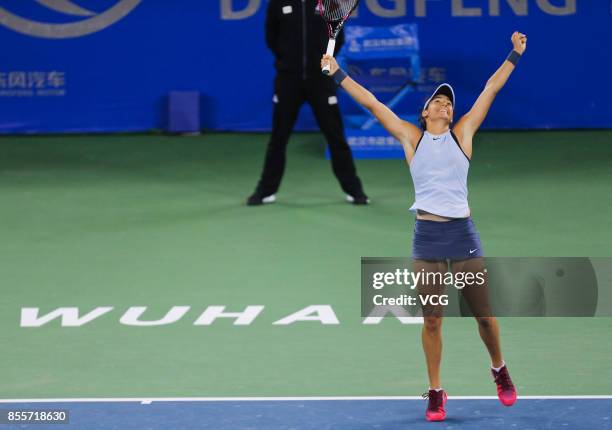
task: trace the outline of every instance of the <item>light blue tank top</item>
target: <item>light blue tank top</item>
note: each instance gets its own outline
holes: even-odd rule
[[[433,135],[425,131],[416,149],[415,154],[410,164],[410,169],[415,191],[415,201],[410,210],[414,212],[421,210],[441,216],[455,218],[464,218],[469,216],[470,212],[467,199],[468,194],[467,181],[469,166],[469,161],[453,134],[450,130],[441,135]]]

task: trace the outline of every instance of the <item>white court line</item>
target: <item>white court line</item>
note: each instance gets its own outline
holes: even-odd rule
[[[264,401],[374,401],[397,400],[422,400],[422,396],[332,396],[326,397],[313,396],[309,397],[150,397],[144,398],[140,397],[128,398],[58,398],[36,399],[0,399],[0,404],[5,403],[81,403],[98,402],[102,403],[109,402],[137,402],[143,404],[149,404],[153,402],[243,402],[247,401],[251,402]],[[549,395],[539,396],[519,396],[519,399],[528,400],[569,399],[612,399],[612,395]],[[449,396],[450,399],[459,400],[497,400],[497,396]]]

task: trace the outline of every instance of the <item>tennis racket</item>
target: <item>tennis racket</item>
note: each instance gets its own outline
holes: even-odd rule
[[[337,37],[345,23],[357,6],[360,0],[318,0],[317,10],[327,24],[329,39],[326,54],[330,56],[334,55],[335,46]],[[328,64],[321,70],[324,74],[328,75],[330,71],[330,65]]]

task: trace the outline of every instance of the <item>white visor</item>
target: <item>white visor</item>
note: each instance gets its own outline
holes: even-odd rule
[[[443,95],[447,96],[450,100],[454,109],[455,106],[455,96],[453,88],[448,83],[443,83],[437,87],[437,88],[431,96],[425,103],[423,110],[427,109],[429,103],[438,95]]]

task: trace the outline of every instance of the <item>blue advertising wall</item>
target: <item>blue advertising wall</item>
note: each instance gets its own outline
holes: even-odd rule
[[[203,128],[218,130],[269,130],[272,104],[273,58],[265,46],[263,30],[266,0],[184,0],[171,2],[159,0],[0,0],[0,133],[136,131],[165,128],[167,95],[170,91],[195,90],[201,92],[201,119]],[[467,110],[489,77],[510,51],[510,34],[517,29],[529,35],[528,50],[514,75],[495,103],[483,127],[490,128],[612,128],[612,90],[608,82],[612,67],[612,5],[610,0],[364,0],[349,24],[379,26],[416,23],[419,31],[422,91],[444,80],[455,85],[458,114]],[[308,108],[303,110],[298,128],[313,129],[314,122]],[[414,94],[415,110],[426,94]]]

